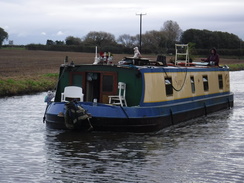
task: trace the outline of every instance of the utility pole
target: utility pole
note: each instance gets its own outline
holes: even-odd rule
[[[142,28],[142,16],[147,14],[145,13],[138,13],[135,15],[139,15],[140,17],[140,35],[139,46],[139,50],[141,53],[141,42]]]

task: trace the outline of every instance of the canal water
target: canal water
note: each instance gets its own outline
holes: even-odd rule
[[[231,89],[235,94],[235,106],[229,110],[225,110],[186,122],[179,125],[167,128],[159,132],[138,134],[130,133],[96,132],[84,134],[85,133],[46,129],[45,125],[42,121],[45,108],[44,97],[46,93],[41,93],[37,95],[32,95],[12,97],[0,99],[0,182],[8,183],[17,182],[44,182],[66,183],[73,182],[162,182],[168,183],[185,182],[223,182],[227,183],[244,182],[244,71],[231,72]]]

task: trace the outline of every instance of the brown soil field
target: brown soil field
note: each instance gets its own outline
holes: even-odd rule
[[[58,73],[60,64],[63,64],[65,57],[68,56],[69,60],[74,62],[76,64],[93,63],[95,54],[93,53],[69,52],[45,51],[16,50],[10,50],[0,49],[0,78],[19,78],[44,74],[49,73]],[[244,64],[244,60],[234,59],[224,59],[220,59],[220,65],[231,64]],[[114,54],[114,58],[113,61],[115,64],[125,56],[133,56],[133,52],[131,55],[118,54]],[[148,55],[142,55],[145,57],[150,59],[155,60],[156,56]],[[200,61],[200,58],[197,58],[196,61]],[[167,60],[171,59],[167,56]]]
[[[8,50],[0,49],[0,78],[5,77],[3,78],[10,77],[24,77],[30,75],[36,75],[50,73],[58,73],[60,65],[64,63],[65,56],[68,56],[69,62],[73,61],[76,64],[87,64],[94,62],[95,53],[68,52],[48,51],[41,51],[19,50]],[[119,60],[127,55],[114,55],[114,60]]]

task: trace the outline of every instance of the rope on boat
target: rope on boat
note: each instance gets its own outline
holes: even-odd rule
[[[126,112],[122,106],[120,106],[120,107],[124,113],[127,118],[129,119],[129,117]]]
[[[88,130],[89,131],[90,131],[94,128],[93,127],[90,121],[90,118],[87,118],[88,122],[90,126]]]
[[[174,90],[178,92],[182,90],[184,85],[185,85],[187,73],[188,73],[187,68],[186,66],[185,70],[186,68],[185,74],[184,81],[180,89],[176,89],[173,85],[172,83],[171,86]],[[169,77],[166,71],[165,70],[164,66],[163,68],[164,72],[166,75],[166,77]]]

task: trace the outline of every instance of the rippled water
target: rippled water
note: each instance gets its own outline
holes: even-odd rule
[[[244,182],[244,98],[243,94],[244,90],[244,71],[231,72],[231,89],[235,94],[235,104],[234,108],[230,110],[226,110],[193,120],[184,123],[180,125],[168,128],[156,133],[137,134],[129,133],[100,133],[96,132],[84,134],[79,132],[73,132],[47,129],[42,122],[43,113],[45,109],[45,104],[43,101],[45,93],[34,95],[23,96],[0,99],[0,182],[6,183],[11,182],[167,182]]]

